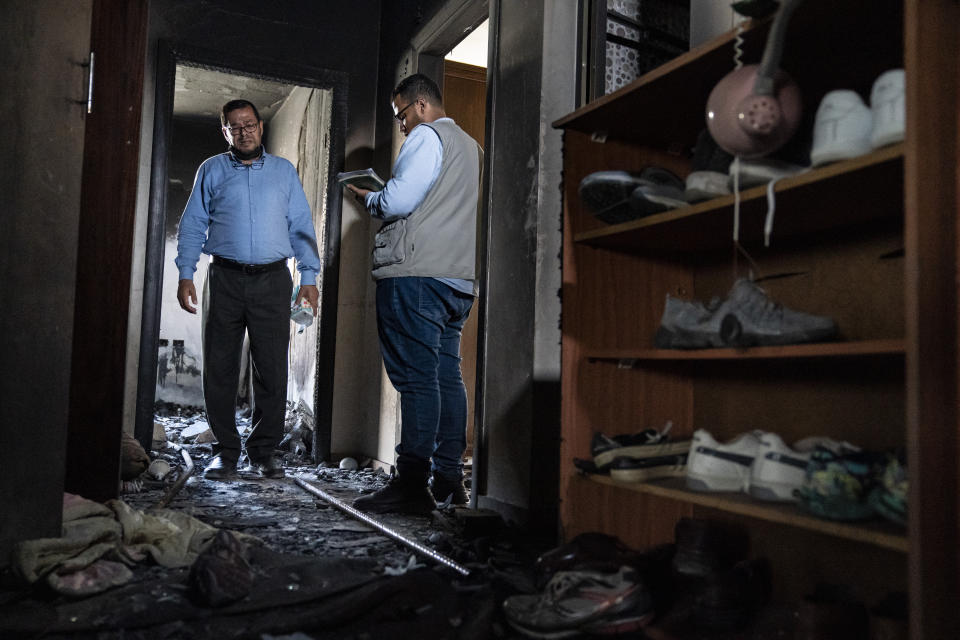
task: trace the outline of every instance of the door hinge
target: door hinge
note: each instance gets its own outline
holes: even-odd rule
[[[93,103],[94,69],[94,60],[95,56],[93,51],[90,51],[88,61],[76,64],[87,69],[87,83],[86,98],[83,100],[74,100],[76,104],[86,105],[86,111],[88,114],[92,113]]]

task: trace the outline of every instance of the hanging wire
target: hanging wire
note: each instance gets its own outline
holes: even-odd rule
[[[733,174],[734,208],[733,231],[733,257],[732,261],[733,279],[736,280],[739,276],[739,256],[742,255],[751,264],[750,277],[752,281],[754,272],[760,272],[756,263],[739,241],[740,219],[740,190],[739,186],[740,164],[740,156],[735,156],[732,164]],[[744,40],[742,36],[746,19],[741,16],[737,24],[733,46],[734,52],[733,61],[735,70],[743,67],[742,57]]]

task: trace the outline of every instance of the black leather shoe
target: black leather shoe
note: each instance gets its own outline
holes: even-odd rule
[[[276,479],[285,477],[285,472],[280,460],[277,456],[271,455],[264,458],[261,458],[251,461],[251,466],[255,469],[260,472],[263,477],[272,479]]]
[[[448,498],[451,505],[461,506],[466,505],[468,501],[468,497],[466,489],[461,478],[449,478],[434,472],[431,485],[431,492],[437,503],[442,503],[446,502]]]
[[[353,505],[356,509],[368,513],[403,513],[417,515],[428,515],[436,508],[436,504],[426,484],[426,477],[420,482],[405,481],[400,477],[395,477],[383,488],[373,493],[354,500]]]
[[[216,480],[228,480],[236,477],[236,471],[237,461],[219,454],[217,454],[204,469],[203,475],[205,479]]]

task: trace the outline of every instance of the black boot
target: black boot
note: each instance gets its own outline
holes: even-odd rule
[[[443,476],[434,471],[431,487],[431,492],[436,502],[441,503],[446,502],[449,496],[450,504],[461,506],[466,505],[468,501],[468,496],[462,478],[454,478]]]
[[[368,513],[403,513],[417,515],[428,515],[436,508],[436,504],[427,486],[427,479],[426,474],[399,474],[390,480],[387,486],[371,494],[355,499],[353,505],[356,509]]]

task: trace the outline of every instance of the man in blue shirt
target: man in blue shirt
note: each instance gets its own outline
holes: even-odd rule
[[[437,84],[420,73],[402,80],[392,94],[394,113],[406,138],[394,166],[393,175],[382,191],[372,192],[348,186],[373,217],[384,221],[375,240],[372,274],[377,283],[376,305],[381,352],[388,375],[401,397],[401,439],[397,448],[396,477],[382,490],[354,501],[355,508],[372,513],[389,512],[428,513],[436,506],[435,499],[463,505],[468,500],[462,481],[462,458],[466,445],[467,399],[460,368],[460,335],[477,293],[476,247],[482,150],[445,112]]]
[[[282,478],[285,471],[273,452],[283,435],[287,382],[287,357],[292,280],[286,261],[295,255],[302,280],[296,302],[307,301],[317,311],[319,294],[315,283],[320,264],[311,212],[296,170],[288,160],[266,153],[262,146],[263,123],[255,106],[246,100],[232,100],[221,109],[222,133],[230,146],[227,152],[207,159],[199,168],[179,225],[177,266],[180,276],[177,295],[181,308],[196,314],[197,292],[192,278],[201,252],[213,256],[203,290],[203,388],[208,421],[217,440],[214,457],[204,471],[205,478],[221,480],[234,477],[242,446],[236,427],[235,414],[241,351],[245,332],[249,333],[255,407],[252,419],[253,429],[244,444],[251,462],[266,478]]]

